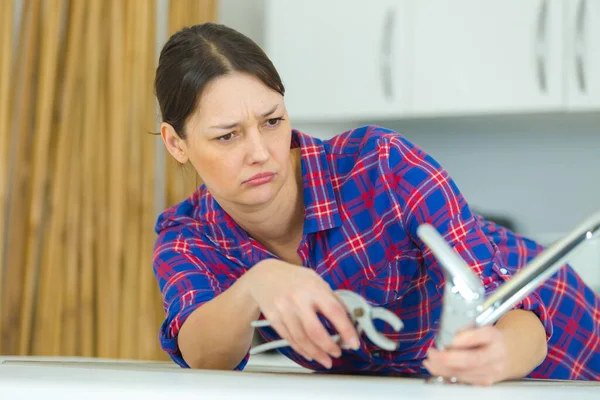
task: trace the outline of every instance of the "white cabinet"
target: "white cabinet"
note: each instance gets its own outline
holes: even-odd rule
[[[563,100],[563,23],[562,0],[417,0],[411,2],[413,30],[413,99],[412,110],[414,114],[425,115],[505,113],[554,110],[561,109]]]
[[[600,0],[565,0],[566,29],[565,42],[565,60],[566,72],[565,76],[566,86],[566,99],[568,110],[583,110],[600,109]]]
[[[280,73],[286,89],[286,104],[291,117],[296,120],[325,120],[370,117],[400,117],[407,108],[408,92],[406,86],[409,81],[407,49],[408,41],[408,21],[405,0],[372,0],[368,2],[360,2],[345,0],[267,0],[265,4],[265,27],[263,47]]]
[[[250,36],[260,44],[275,64],[286,87],[286,102],[291,117],[295,122],[348,121],[389,118],[519,114],[526,113],[560,113],[570,111],[600,111],[600,0],[370,0],[220,0],[220,21]]]

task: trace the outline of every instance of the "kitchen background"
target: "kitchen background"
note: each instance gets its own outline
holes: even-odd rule
[[[161,139],[147,134],[158,129],[158,118],[151,85],[158,52],[170,34],[183,26],[210,20],[223,22],[255,39],[273,60],[286,86],[286,101],[294,127],[322,139],[363,124],[376,124],[395,129],[435,157],[449,172],[475,210],[547,245],[559,238],[600,207],[600,0],[219,0],[84,0],[0,0],[0,238],[0,354],[75,355],[141,359],[165,359],[156,339],[163,312],[151,270],[152,226],[159,212],[187,196],[197,183],[191,171],[177,167],[165,154]],[[572,263],[588,283],[600,291],[600,241],[595,239],[573,256]]]

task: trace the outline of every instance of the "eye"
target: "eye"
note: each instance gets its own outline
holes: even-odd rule
[[[276,118],[268,119],[266,122],[267,127],[277,127],[280,123],[280,122],[284,120],[282,117],[278,117],[280,118]]]
[[[227,134],[216,138],[217,141],[227,142],[232,140],[234,138],[234,134],[235,133],[231,132]]]

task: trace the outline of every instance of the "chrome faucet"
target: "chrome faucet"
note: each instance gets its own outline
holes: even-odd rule
[[[445,274],[445,281],[443,305],[440,327],[435,344],[438,349],[443,349],[450,345],[459,330],[467,328],[493,324],[506,312],[540,286],[564,265],[572,252],[594,236],[600,236],[600,211],[587,218],[567,235],[554,243],[534,258],[508,281],[500,286],[493,294],[485,299],[485,289],[480,279],[458,254],[447,243],[432,225],[426,224],[419,226],[417,234],[438,260]]]

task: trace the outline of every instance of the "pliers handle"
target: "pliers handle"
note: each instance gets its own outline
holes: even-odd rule
[[[359,335],[364,332],[367,337],[377,346],[388,351],[392,351],[398,349],[398,343],[391,340],[376,329],[373,322],[374,319],[382,320],[392,326],[392,329],[397,332],[403,329],[404,325],[399,317],[387,309],[380,307],[373,307],[361,296],[351,291],[345,290],[337,290],[335,293],[337,294],[349,313],[352,321],[356,324]],[[263,344],[250,349],[250,354],[252,355],[277,348],[290,346],[286,339],[279,340]],[[251,326],[256,327],[269,327],[271,323],[267,320],[252,321]],[[337,343],[341,338],[339,334],[332,335],[332,339]]]

